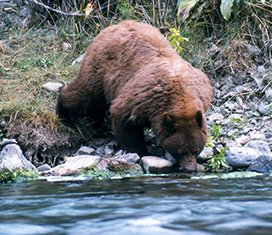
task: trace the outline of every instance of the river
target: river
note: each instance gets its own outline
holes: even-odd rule
[[[225,180],[219,179],[199,180],[180,177],[142,177],[128,179],[96,181],[51,182],[43,181],[25,182],[0,185],[0,234],[28,235],[49,234],[56,235],[60,234],[83,235],[87,234],[110,235],[145,235],[210,234],[272,234],[272,186],[271,177],[263,177]]]

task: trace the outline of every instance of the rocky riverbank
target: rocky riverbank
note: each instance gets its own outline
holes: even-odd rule
[[[95,21],[97,17],[92,19],[95,23],[92,33],[86,37],[70,32],[69,23],[70,18],[65,22],[68,28],[61,32],[61,27],[44,21],[39,28],[31,27],[36,23],[31,6],[27,1],[1,1],[0,6],[0,35],[0,77],[0,171],[14,178],[9,172],[19,174],[16,169],[30,170],[29,177],[75,176],[82,175],[91,178],[109,178],[124,175],[141,175],[151,173],[166,173],[177,172],[173,159],[158,145],[157,140],[151,130],[146,130],[145,135],[150,155],[141,159],[133,153],[124,153],[118,146],[109,126],[107,126],[107,132],[99,133],[88,127],[79,127],[73,130],[65,127],[59,123],[54,113],[57,94],[60,88],[75,78],[82,53],[98,32],[104,27],[112,23],[112,18],[107,21]],[[198,159],[200,172],[228,172],[240,170],[260,172],[264,174],[271,174],[272,124],[272,44],[270,33],[271,25],[268,20],[264,21],[263,17],[268,19],[270,11],[254,12],[260,14],[257,20],[263,20],[261,26],[256,27],[249,18],[244,22],[237,19],[228,24],[224,21],[215,22],[209,37],[194,37],[196,32],[184,27],[184,33],[190,35],[190,43],[184,47],[184,58],[207,73],[211,80],[214,94],[212,104],[207,114],[210,137],[209,143]],[[227,34],[235,30],[233,26],[237,27],[237,32],[228,39]],[[259,10],[270,7],[264,4]],[[168,21],[173,23],[173,17],[169,17]],[[253,17],[249,14],[245,17]],[[222,25],[217,29],[216,25]]]

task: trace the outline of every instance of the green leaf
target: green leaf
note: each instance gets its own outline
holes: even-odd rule
[[[181,18],[182,21],[184,21],[189,17],[190,11],[199,1],[200,0],[182,0],[179,5],[178,8],[177,16]]]
[[[223,0],[221,1],[220,10],[222,15],[225,20],[228,20],[230,17],[231,13],[231,9],[234,3],[234,0]]]

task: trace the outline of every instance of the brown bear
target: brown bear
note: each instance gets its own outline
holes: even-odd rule
[[[118,24],[106,28],[96,37],[87,50],[83,59],[77,78],[65,87],[59,95],[56,111],[59,117],[66,123],[74,123],[79,117],[87,117],[93,120],[102,120],[105,114],[109,109],[113,129],[122,148],[130,152],[136,152],[141,156],[148,155],[145,143],[143,131],[143,127],[151,127],[162,145],[175,159],[181,170],[187,172],[196,171],[196,158],[203,148],[207,140],[207,128],[205,114],[210,104],[212,93],[210,82],[206,75],[181,58],[171,46],[165,37],[155,28],[147,24],[134,21],[124,21]]]

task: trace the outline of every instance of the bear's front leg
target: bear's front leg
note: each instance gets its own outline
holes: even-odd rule
[[[130,122],[128,122],[117,115],[112,115],[112,126],[117,138],[118,142],[120,143],[121,147],[122,148],[128,152],[135,153],[137,153],[140,157],[148,155],[148,154],[145,143],[144,137],[143,128]]]

